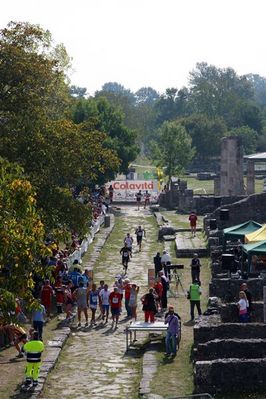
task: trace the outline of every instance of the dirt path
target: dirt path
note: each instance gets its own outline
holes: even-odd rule
[[[111,322],[104,326],[100,321],[96,327],[81,330],[73,329],[73,333],[66,345],[60,357],[58,364],[48,379],[43,393],[41,397],[46,399],[55,398],[121,398],[128,398],[132,399],[138,397],[138,385],[140,377],[141,360],[137,353],[130,355],[125,355],[125,335],[124,330],[126,325],[124,308],[118,328],[115,332],[111,327]],[[128,231],[133,235],[137,225],[143,225],[147,233],[147,237],[143,242],[143,252],[137,252],[136,243],[133,247],[133,257],[129,265],[128,278],[141,286],[141,293],[145,292],[147,285],[147,271],[152,262],[152,257],[157,249],[156,239],[157,235],[157,229],[154,218],[148,210],[137,211],[135,207],[122,207],[120,213],[116,218],[116,224],[94,268],[94,281],[98,284],[101,279],[112,285],[116,275],[122,272],[120,250],[122,246],[124,237]],[[141,306],[139,302],[138,311],[139,317],[142,318]]]

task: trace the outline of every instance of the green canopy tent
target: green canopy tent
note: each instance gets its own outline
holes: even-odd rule
[[[266,257],[266,240],[258,242],[254,242],[249,244],[242,245],[243,252],[247,255],[248,263],[248,268],[250,272],[251,261],[253,255],[258,255],[262,257]],[[266,269],[266,264],[264,269],[265,271]]]
[[[244,242],[245,235],[246,235],[255,231],[262,227],[262,225],[252,220],[251,220],[244,223],[227,228],[226,227],[223,231],[224,237],[224,243],[228,240],[237,241],[235,240],[240,240]]]

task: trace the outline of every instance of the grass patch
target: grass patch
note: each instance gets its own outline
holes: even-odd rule
[[[178,293],[178,298],[169,298],[168,303],[173,304],[181,317],[182,321],[182,336],[179,350],[175,359],[171,360],[166,359],[164,355],[165,348],[163,340],[161,349],[157,354],[159,365],[157,372],[151,384],[152,392],[167,397],[173,397],[177,395],[187,395],[192,394],[194,390],[193,375],[193,365],[191,359],[191,355],[193,340],[193,326],[186,325],[190,317],[190,304],[179,285],[176,292],[175,282],[171,282],[171,289],[174,293]],[[176,259],[175,250],[175,244],[173,241],[170,246],[170,253],[173,263],[184,264],[184,270],[179,271],[181,282],[185,292],[187,291],[191,282],[190,258],[180,258]],[[202,290],[201,307],[202,311],[205,311],[208,300],[208,286],[211,275],[209,264],[209,258],[201,258],[201,262],[202,266],[201,271]],[[168,382],[162,385],[162,381]]]

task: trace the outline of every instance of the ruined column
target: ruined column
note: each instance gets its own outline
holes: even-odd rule
[[[255,190],[255,168],[254,161],[250,159],[248,159],[247,164],[247,195],[254,194]]]
[[[221,161],[220,184],[220,195],[225,196],[244,195],[243,167],[243,150],[241,138],[236,136],[222,138],[221,143]]]

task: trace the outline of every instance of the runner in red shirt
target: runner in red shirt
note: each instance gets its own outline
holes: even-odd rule
[[[112,321],[113,319],[112,325],[112,329],[114,326],[114,322],[115,324],[115,328],[117,328],[117,326],[120,314],[121,302],[121,295],[118,291],[118,287],[114,287],[114,291],[110,294],[109,298],[110,308],[111,306]]]
[[[192,237],[195,237],[196,233],[196,226],[197,220],[197,216],[195,212],[191,212],[190,216],[189,214],[189,219],[191,230]]]
[[[53,290],[50,284],[50,282],[47,278],[47,280],[45,280],[44,284],[41,290],[41,302],[44,307],[45,307],[46,311],[48,317],[50,317],[51,311],[52,302]]]

